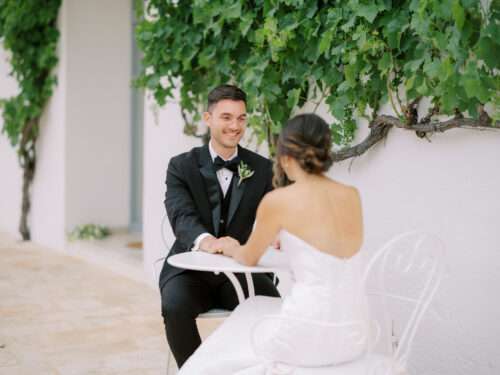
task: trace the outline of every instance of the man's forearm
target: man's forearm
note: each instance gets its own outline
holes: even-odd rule
[[[185,222],[180,223],[178,222],[174,224],[173,223],[172,228],[175,236],[178,241],[185,245],[186,249],[191,249],[193,246],[197,238],[202,234],[207,232],[207,229],[201,225],[197,225],[194,223],[190,223],[186,224]]]

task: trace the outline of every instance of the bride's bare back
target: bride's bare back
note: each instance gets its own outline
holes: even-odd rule
[[[281,228],[298,237],[317,249],[335,256],[345,258],[353,256],[360,249],[363,239],[363,230],[361,204],[358,192],[355,188],[334,181],[324,176],[319,176],[306,182],[297,183],[273,192],[282,205],[280,212]]]
[[[318,250],[342,258],[349,258],[358,252],[362,244],[363,238],[363,228],[360,198],[357,189],[332,180],[322,175],[318,175],[268,193],[261,202],[258,209],[255,228],[246,244],[229,255],[235,257],[239,262],[249,265],[255,265],[267,248],[276,237],[280,230],[285,230],[312,246]]]

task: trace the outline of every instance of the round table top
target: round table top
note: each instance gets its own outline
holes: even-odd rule
[[[270,247],[261,258],[256,266],[246,266],[237,262],[232,258],[218,254],[212,254],[202,251],[190,251],[170,256],[167,260],[170,265],[180,268],[201,271],[223,272],[260,273],[283,271],[289,270],[288,258],[283,252]]]

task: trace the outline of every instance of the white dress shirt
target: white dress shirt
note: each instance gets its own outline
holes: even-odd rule
[[[233,176],[233,172],[226,168],[221,168],[216,173],[218,181],[224,196],[226,195],[230,185]],[[228,161],[234,159],[238,154],[238,150],[237,148],[232,156],[227,159],[225,159],[221,156],[217,154],[212,145],[210,140],[208,147],[213,162],[217,156],[221,157],[224,161]],[[206,232],[199,235],[195,240],[192,249],[194,251],[200,250],[199,246],[202,240],[208,236],[211,236],[211,233]]]

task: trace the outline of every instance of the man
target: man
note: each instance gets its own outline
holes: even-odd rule
[[[235,244],[246,242],[252,230],[258,204],[264,195],[272,189],[272,163],[267,159],[238,145],[246,130],[246,94],[236,86],[224,85],[216,88],[209,93],[207,110],[202,117],[209,128],[211,137],[209,144],[171,158],[167,171],[165,204],[170,223],[176,238],[169,255],[198,250],[216,253]],[[237,296],[231,283],[226,275],[180,269],[171,266],[165,261],[159,280],[162,303],[162,310],[168,342],[179,368],[202,342],[195,321],[198,315],[213,308],[234,309],[238,303]],[[280,296],[272,280],[272,275],[253,274],[256,295]],[[247,295],[246,281],[243,274],[236,274]]]

